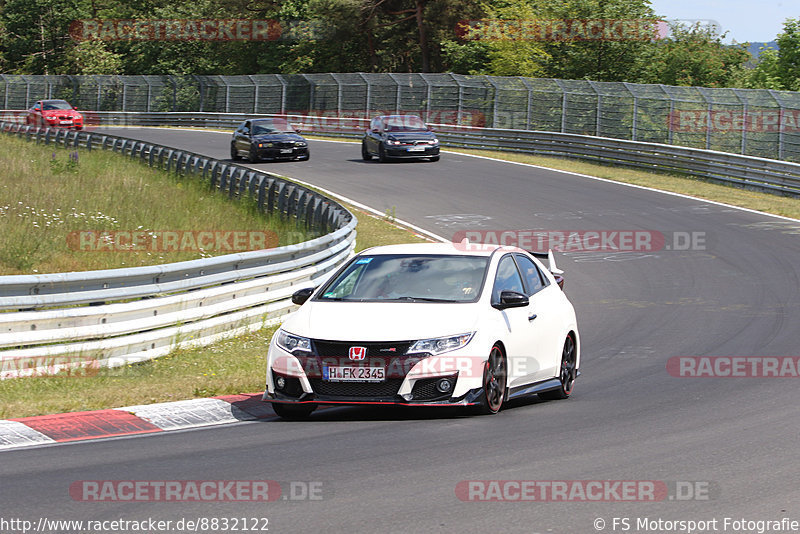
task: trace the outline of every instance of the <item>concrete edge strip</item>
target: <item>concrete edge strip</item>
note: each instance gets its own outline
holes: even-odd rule
[[[230,395],[147,405],[132,406],[94,411],[37,416],[0,421],[0,451],[48,444],[90,440],[121,436],[161,432],[255,420],[275,416],[269,404],[262,402],[260,394]]]

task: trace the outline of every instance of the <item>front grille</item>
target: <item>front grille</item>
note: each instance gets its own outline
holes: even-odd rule
[[[342,397],[360,397],[383,398],[392,398],[396,397],[403,380],[398,378],[392,379],[377,383],[351,382],[330,382],[317,378],[313,378],[309,380],[314,393],[321,396]]]
[[[408,341],[396,342],[349,342],[331,341],[313,340],[315,354],[322,357],[348,358],[350,348],[356,346],[366,347],[367,351],[366,358],[383,357],[392,357],[404,355],[413,342]]]

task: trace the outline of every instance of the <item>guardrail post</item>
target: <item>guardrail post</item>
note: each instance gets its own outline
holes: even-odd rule
[[[287,187],[286,203],[285,207],[286,213],[287,218],[291,218],[296,212],[297,190],[297,186],[291,185]]]
[[[259,181],[258,188],[257,201],[257,205],[260,211],[264,212],[264,205],[265,199],[268,193],[268,189],[271,185],[273,179],[269,178],[263,178]]]
[[[230,176],[227,189],[228,195],[229,198],[233,198],[235,193],[237,189],[237,180],[241,179],[241,175],[242,173],[240,168],[232,166],[229,166],[228,174]]]
[[[273,180],[273,181],[270,185],[267,206],[267,213],[273,213],[278,205],[278,198],[282,192],[283,188],[283,184],[278,182],[277,180]]]

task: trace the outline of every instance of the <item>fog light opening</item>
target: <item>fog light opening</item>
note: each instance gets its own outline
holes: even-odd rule
[[[278,376],[275,381],[276,387],[278,389],[284,389],[286,385],[286,381],[284,377],[280,376]]]
[[[442,393],[447,393],[453,388],[453,384],[451,379],[446,378],[438,381],[436,386],[438,391]]]

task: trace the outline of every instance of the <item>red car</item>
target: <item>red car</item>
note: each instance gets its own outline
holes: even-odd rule
[[[42,100],[36,102],[32,108],[28,110],[26,118],[26,124],[44,127],[58,127],[73,128],[77,130],[83,129],[84,123],[84,117],[70,104],[64,100]]]

